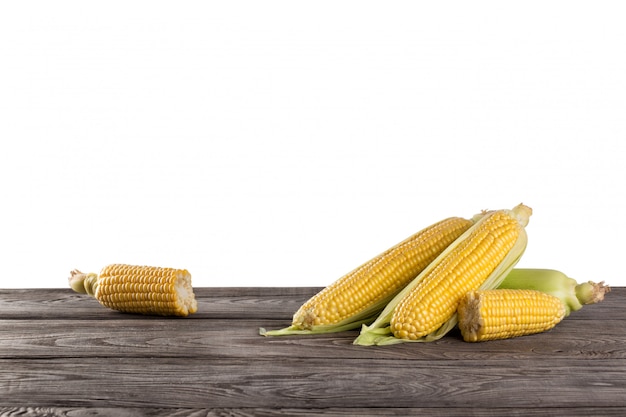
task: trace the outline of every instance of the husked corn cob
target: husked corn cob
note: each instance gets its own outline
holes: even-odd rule
[[[516,241],[520,228],[517,220],[504,212],[495,212],[482,223],[481,227],[474,230],[471,235],[457,246],[446,259],[418,284],[416,288],[405,297],[394,311],[391,321],[391,332],[398,338],[415,340],[436,330],[453,315],[463,294],[480,286],[503,259]]]
[[[291,326],[283,329],[267,331],[260,328],[261,334],[268,336],[295,334],[322,333],[341,331],[359,327],[363,322],[371,321],[387,302],[434,260],[444,249],[473,225],[476,220],[453,217],[436,223],[411,236],[343,276],[306,301],[294,314]]]
[[[70,285],[76,292],[89,294],[94,297],[104,306],[118,311],[151,315],[176,316],[186,316],[197,311],[197,305],[191,283],[191,275],[186,269],[180,269],[130,265],[120,264],[113,264],[103,268],[99,275],[94,273],[85,274],[77,270],[72,271],[69,280]]]
[[[458,323],[463,339],[468,342],[475,342],[516,337],[543,332],[552,329],[566,316],[566,310],[564,305],[558,297],[540,291],[519,289],[495,289],[482,291],[470,291],[461,300],[458,310]]]
[[[496,287],[522,256],[527,244],[525,229],[532,211],[529,207],[521,204],[510,210],[500,210],[485,212],[476,223],[453,243],[391,301],[371,326],[363,326],[360,336],[355,340],[355,344],[371,345],[397,343],[403,341],[431,341],[441,337],[456,325],[456,312],[460,299],[469,291],[481,288],[487,289]]]
[[[564,305],[566,310],[566,318],[573,311],[578,311],[585,305],[593,304],[603,301],[606,293],[610,292],[610,287],[602,281],[598,283],[591,281],[579,283],[574,279],[569,277],[564,273],[558,270],[550,269],[517,268],[512,270],[498,286],[499,289],[532,289],[553,295],[559,298]]]

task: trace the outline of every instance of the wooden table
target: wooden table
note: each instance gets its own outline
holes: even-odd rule
[[[279,328],[289,324],[292,313],[319,288],[195,288],[200,310],[187,318],[157,318],[118,313],[101,307],[95,300],[67,289],[0,290],[0,416],[62,415],[239,416],[284,416],[297,414],[335,416],[394,416],[419,414],[429,416],[517,416],[562,415],[573,416],[626,416],[626,288],[614,288],[603,303],[584,307],[548,333],[514,339],[471,344],[463,342],[456,331],[437,342],[376,347],[353,346],[356,331],[331,335],[300,337],[261,337],[258,327]]]

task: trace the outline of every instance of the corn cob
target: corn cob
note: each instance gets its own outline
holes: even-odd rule
[[[566,318],[573,311],[578,311],[585,305],[597,303],[603,300],[606,293],[610,292],[610,287],[602,281],[598,283],[591,281],[584,282],[579,284],[575,279],[569,277],[564,273],[560,271],[552,269],[544,269],[516,268],[509,273],[498,287],[501,289],[532,289],[553,295],[559,298],[564,305],[566,310]]]
[[[294,314],[291,326],[282,329],[267,331],[261,327],[260,334],[267,336],[298,334],[327,333],[358,328],[363,323],[372,321],[389,300],[428,265],[451,243],[473,225],[476,220],[453,217],[436,223],[416,233],[338,279],[305,302]]]
[[[524,289],[495,289],[480,291],[470,291],[462,299],[458,308],[458,323],[463,339],[467,342],[475,342],[511,338],[548,331],[557,325],[566,316],[566,310],[564,305],[558,297],[540,291]]]
[[[551,269],[513,269],[498,286],[498,290],[468,293],[458,307],[459,325],[464,340],[471,342],[507,338],[537,333],[549,330],[574,311],[580,310],[584,305],[597,303],[603,300],[606,293],[610,292],[610,287],[601,282],[597,283],[590,281],[579,284],[576,280],[559,271]]]
[[[478,221],[443,252],[393,299],[389,303],[375,321],[369,326],[364,325],[360,334],[353,343],[363,345],[381,345],[411,341],[430,341],[439,339],[454,327],[457,322],[456,311],[460,300],[469,290],[496,288],[508,273],[519,260],[526,248],[527,240],[525,229],[533,210],[521,204],[510,210],[500,210],[484,212]]]
[[[124,312],[151,315],[176,316],[184,316],[197,311],[197,305],[191,284],[191,276],[187,270],[181,269],[115,264],[104,267],[99,275],[94,273],[83,273],[77,270],[72,271],[69,280],[70,285],[76,292],[89,294],[95,298],[105,307]]]

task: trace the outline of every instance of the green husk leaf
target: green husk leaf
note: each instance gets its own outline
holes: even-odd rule
[[[298,335],[309,335],[331,333],[346,331],[356,329],[367,323],[371,323],[377,316],[380,311],[392,297],[388,297],[369,307],[360,313],[350,317],[340,322],[330,325],[315,325],[308,329],[302,329],[292,325],[281,329],[273,330],[267,330],[263,328],[259,328],[259,334],[263,336],[275,336]]]

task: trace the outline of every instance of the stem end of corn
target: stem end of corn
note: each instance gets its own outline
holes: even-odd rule
[[[94,296],[97,285],[97,274],[93,273],[83,273],[76,269],[75,269],[70,272],[70,276],[68,280],[70,286],[75,292],[89,295]]]
[[[532,215],[533,209],[521,203],[512,209],[513,214],[517,219],[522,227],[526,227],[529,221],[529,217]]]
[[[576,295],[581,304],[585,305],[597,303],[603,301],[606,293],[610,292],[611,288],[602,281],[602,282],[597,283],[590,281],[583,283],[579,284],[575,287]]]

